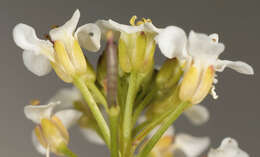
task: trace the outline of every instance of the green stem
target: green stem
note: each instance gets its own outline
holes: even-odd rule
[[[110,133],[109,128],[106,122],[93,97],[87,87],[84,80],[81,78],[76,76],[75,78],[74,76],[74,82],[73,82],[75,85],[81,92],[91,111],[97,123],[104,138],[106,143],[110,149]]]
[[[140,115],[145,107],[150,103],[154,96],[156,92],[156,88],[153,88],[151,92],[147,95],[141,103],[142,104],[139,104],[135,110],[133,115],[132,126],[134,126]]]
[[[102,93],[100,91],[95,84],[96,83],[90,82],[91,83],[86,82],[87,86],[96,97],[98,101],[102,104],[106,111],[108,112],[108,105],[106,99]]]
[[[147,123],[145,129],[140,132],[133,140],[133,145],[138,145],[150,132],[151,131],[157,126],[165,120],[171,113],[175,111],[176,107],[174,105],[172,108],[168,109],[168,111],[158,117],[159,116],[154,117],[150,122],[148,125]]]
[[[165,132],[173,123],[181,114],[184,110],[189,104],[188,102],[182,102],[176,109],[175,111],[166,118],[164,122],[154,135],[152,137],[141,151],[138,156],[139,157],[146,157],[148,156],[150,152],[159,140],[161,137]]]
[[[135,127],[132,132],[133,132],[132,135],[132,137],[134,137],[142,130],[148,125],[150,124],[150,121],[147,121],[143,122]]]
[[[119,119],[119,115],[120,111],[119,106],[115,106],[117,107],[111,107],[109,113],[110,124],[111,138],[111,157],[117,157],[119,156],[118,151],[118,133]]]
[[[77,157],[77,155],[70,150],[65,143],[62,143],[58,149],[58,152],[60,152],[66,156],[67,157]]]
[[[131,138],[132,122],[132,116],[133,106],[135,99],[136,94],[138,85],[137,84],[137,76],[135,72],[132,72],[130,75],[129,85],[127,94],[125,107],[124,110],[123,121],[122,126],[123,124],[122,132],[123,130],[123,156],[127,155],[125,154],[128,149],[128,147],[130,143]]]

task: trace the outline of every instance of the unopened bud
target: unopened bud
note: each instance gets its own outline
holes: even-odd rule
[[[177,59],[173,58],[175,59],[170,59],[166,60],[160,69],[157,75],[156,80],[156,85],[161,89],[168,89],[172,87],[178,83],[181,78],[183,71],[182,67]]]

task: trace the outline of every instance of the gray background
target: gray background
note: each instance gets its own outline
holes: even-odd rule
[[[12,36],[12,29],[17,23],[22,22],[34,26],[37,30],[39,36],[48,32],[50,26],[57,24],[63,24],[72,14],[75,9],[79,8],[82,14],[80,24],[92,22],[98,19],[103,19],[112,18],[123,23],[128,23],[129,18],[133,15],[137,15],[140,17],[150,17],[155,25],[162,27],[169,25],[176,25],[184,28],[186,32],[192,29],[199,32],[211,33],[218,32],[220,36],[220,40],[226,44],[226,52],[220,57],[225,59],[246,61],[252,65],[257,73],[260,65],[259,60],[259,51],[260,19],[259,2],[251,0],[167,0],[156,1],[148,0],[127,0],[129,1],[97,0],[68,1],[62,0],[12,0],[6,1],[0,0],[0,100],[1,105],[0,114],[0,157],[20,157],[39,156],[32,146],[30,136],[34,126],[31,121],[26,120],[23,111],[23,107],[33,98],[38,98],[43,102],[47,100],[61,87],[68,86],[60,81],[54,73],[44,77],[37,77],[25,69],[22,60],[22,51],[13,43]],[[229,136],[236,138],[240,142],[240,146],[254,157],[260,156],[259,142],[260,138],[259,113],[259,83],[257,80],[257,74],[250,76],[241,75],[227,68],[223,73],[219,74],[219,84],[217,84],[217,92],[220,97],[216,101],[209,97],[202,103],[209,108],[211,114],[211,118],[208,124],[201,127],[192,127],[185,118],[181,118],[176,125],[178,132],[184,131],[199,136],[210,136],[212,139],[212,146],[216,147],[224,137]],[[71,133],[72,138],[71,143],[71,148],[80,156],[108,156],[108,152],[105,148],[93,145],[84,140],[80,135],[78,129],[74,128]],[[98,55],[88,53],[88,58],[89,56],[94,63]],[[163,57],[159,56],[157,51],[157,59],[161,61]]]

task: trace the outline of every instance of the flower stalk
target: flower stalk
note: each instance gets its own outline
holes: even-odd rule
[[[76,87],[80,90],[83,96],[83,97],[87,103],[95,119],[96,120],[102,134],[105,140],[105,142],[110,149],[110,133],[109,128],[99,108],[90,92],[85,83],[84,79],[83,79],[79,77],[75,76],[73,82]]]

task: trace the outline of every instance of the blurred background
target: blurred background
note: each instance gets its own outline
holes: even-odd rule
[[[132,15],[151,18],[154,24],[159,27],[164,27],[168,25],[176,25],[183,28],[188,33],[191,29],[198,32],[211,33],[219,33],[221,42],[225,43],[226,49],[220,58],[231,60],[241,60],[250,64],[254,67],[256,75],[252,76],[241,75],[229,69],[227,69],[217,77],[219,81],[215,89],[219,95],[219,99],[214,100],[209,96],[203,101],[203,105],[207,106],[211,113],[211,117],[208,123],[200,127],[192,127],[186,118],[181,117],[175,125],[177,132],[186,132],[196,136],[211,136],[212,147],[217,147],[223,138],[229,136],[238,140],[242,149],[246,150],[253,157],[260,155],[259,143],[260,137],[259,100],[259,78],[257,81],[260,53],[259,48],[260,42],[259,38],[260,32],[260,18],[259,1],[255,0],[246,1],[244,0],[163,0],[159,1],[145,0],[83,0],[79,1],[75,0],[67,1],[69,0],[0,0],[0,99],[1,103],[0,116],[0,150],[1,156],[10,157],[36,157],[41,156],[36,152],[31,143],[31,132],[34,126],[32,122],[26,119],[23,112],[23,107],[32,99],[36,98],[44,102],[48,100],[57,90],[68,85],[59,80],[54,72],[44,77],[37,77],[25,69],[22,59],[22,50],[15,45],[12,38],[12,30],[15,25],[21,22],[28,24],[36,28],[38,36],[42,36],[49,31],[50,27],[57,24],[62,24],[70,17],[76,8],[80,9],[81,15],[80,25],[85,23],[94,22],[98,19],[107,19],[111,18],[116,21],[127,24]],[[103,147],[91,144],[83,138],[76,127],[71,132],[71,147],[73,151],[77,153],[79,157],[86,156],[90,157],[101,156],[108,156],[108,150]],[[95,63],[99,54],[86,53],[92,63]],[[161,62],[164,60],[159,51],[155,54],[157,62]]]

